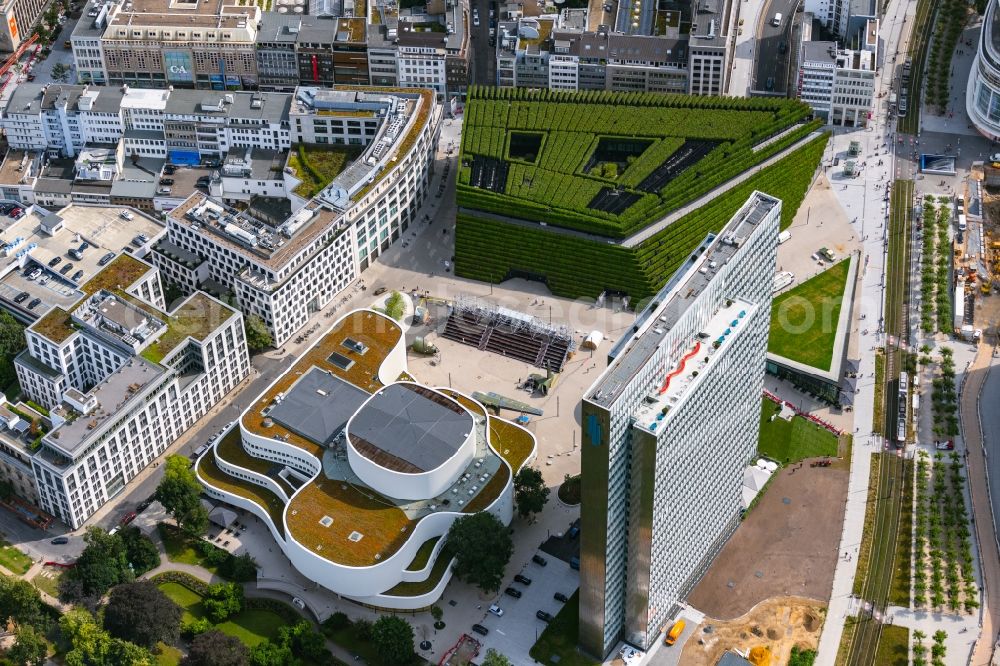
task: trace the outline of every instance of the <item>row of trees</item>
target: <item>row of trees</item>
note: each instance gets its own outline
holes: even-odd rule
[[[941,115],[947,112],[949,100],[952,59],[957,43],[968,17],[968,4],[959,0],[943,0],[937,4],[932,42],[927,64],[926,79],[926,87],[929,102],[936,105]],[[917,79],[914,84],[920,85],[921,81]]]
[[[944,643],[947,637],[947,633],[943,630],[939,630],[933,634],[933,643],[930,648],[931,666],[945,666],[946,647]],[[913,666],[927,666],[927,649],[922,642],[926,639],[926,634],[920,630],[913,631],[913,644],[912,649],[913,657],[911,662]]]

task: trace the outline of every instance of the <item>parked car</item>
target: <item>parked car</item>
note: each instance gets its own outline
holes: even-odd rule
[[[578,557],[573,556],[570,560],[570,565],[571,569],[578,570],[580,569],[580,562],[579,557]]]
[[[541,556],[536,554],[532,558],[532,562],[541,566],[547,566],[547,560]]]
[[[131,221],[134,217],[134,215],[130,212],[125,210],[121,210],[118,216],[127,221]]]
[[[28,275],[27,278],[29,281],[33,281],[41,275],[42,271],[38,268],[34,268]]]
[[[305,610],[305,604],[303,600],[297,597],[293,597],[292,604],[301,610]]]
[[[52,539],[50,543],[54,545],[63,545],[68,544],[69,540],[68,537],[63,536]]]
[[[552,615],[539,609],[536,613],[536,617],[541,620],[545,622],[549,622],[553,619]]]
[[[199,457],[208,449],[208,445],[201,445],[194,450],[193,455],[195,458]]]
[[[564,594],[560,592],[556,592],[554,595],[554,599],[562,603],[566,603],[568,601],[568,597]]]
[[[54,267],[59,264],[62,260],[62,258],[57,256],[56,256],[48,262],[48,266],[50,267]]]
[[[489,612],[494,615],[498,617],[502,617],[504,613],[503,609],[496,604],[492,604],[489,608]]]
[[[27,291],[22,291],[14,298],[14,302],[19,304],[26,300],[30,295]]]
[[[71,279],[75,282],[77,282],[82,278],[84,274],[84,270],[77,270],[73,275]]]
[[[65,276],[67,274],[74,269],[74,264],[70,263],[67,263],[59,270],[60,274]]]
[[[572,539],[576,538],[579,534],[580,530],[578,526],[572,525],[567,533],[567,538]]]
[[[170,178],[161,178],[159,182],[160,185],[169,186],[174,184],[175,183],[174,179]]]
[[[137,516],[136,512],[130,511],[124,515],[120,521],[120,525],[126,525],[132,522]]]
[[[98,266],[104,266],[110,262],[115,256],[115,252],[109,252],[104,255],[101,258],[98,262]]]
[[[377,296],[382,294],[386,292],[387,288],[383,286],[376,288],[373,293],[373,294]]]
[[[522,597],[521,591],[515,588],[511,587],[507,587],[504,591],[507,595],[512,597],[516,599]]]
[[[514,578],[515,582],[525,585],[531,585],[532,579],[525,576],[521,574],[517,574]]]
[[[938,450],[954,450],[954,444],[953,440],[947,440],[943,441],[935,441],[935,448]]]
[[[472,624],[472,631],[485,637],[489,632],[487,628],[480,624]]]
[[[172,174],[176,173],[177,167],[174,165],[169,164],[165,165],[163,170],[165,174],[170,175],[174,175]]]
[[[36,297],[30,301],[28,305],[28,309],[33,309],[39,305],[40,303],[41,305],[41,299]]]

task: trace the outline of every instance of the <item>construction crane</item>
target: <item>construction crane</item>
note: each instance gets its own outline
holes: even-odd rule
[[[17,64],[22,56],[38,39],[37,33],[32,35],[29,39],[21,43],[18,47],[0,66],[0,79],[4,80],[0,87],[0,91],[4,89],[9,81],[7,76],[12,67]]]

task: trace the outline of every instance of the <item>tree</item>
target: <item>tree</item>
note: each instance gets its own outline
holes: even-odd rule
[[[66,65],[59,63],[53,66],[51,75],[54,80],[64,82],[67,80],[71,70]]]
[[[514,480],[514,487],[515,499],[519,515],[525,519],[532,514],[540,513],[549,499],[550,489],[546,486],[541,473],[537,468],[525,467],[518,472]]]
[[[512,554],[513,544],[507,529],[492,513],[480,512],[475,514],[461,517],[453,523],[447,535],[447,545],[455,554],[454,573],[463,581],[476,585],[489,594],[495,593],[499,588],[503,578],[504,570]]]
[[[180,527],[191,533],[201,533],[207,525],[207,515],[200,503],[201,485],[191,468],[190,461],[184,456],[172,455],[167,457],[163,478],[160,482],[154,496],[177,522]],[[200,529],[196,532],[191,530],[196,527]]]
[[[179,637],[179,629],[182,612],[179,606],[168,597],[154,584],[148,581],[140,581],[117,586],[112,591],[104,615],[104,627],[112,636],[126,640],[151,649],[160,641],[168,644],[176,642]]]
[[[397,291],[392,291],[385,303],[385,314],[391,318],[398,321],[402,320],[406,309],[406,304],[401,294]]]
[[[12,620],[19,625],[37,625],[41,623],[42,619],[43,606],[39,592],[33,585],[24,580],[12,577],[0,576],[0,626],[6,625],[8,620]]]
[[[512,662],[504,655],[498,652],[494,649],[490,647],[487,651],[484,661],[482,662],[482,666],[513,666]]]
[[[248,582],[256,580],[257,574],[257,563],[249,553],[245,552],[236,557],[226,552],[227,556],[220,566],[220,575],[232,580],[239,582]]]
[[[23,326],[14,319],[6,310],[0,313],[0,389],[4,389],[16,381],[16,372],[13,365],[13,358],[27,346]]]
[[[379,656],[383,663],[390,664],[407,664],[413,659],[414,651],[414,636],[412,628],[406,621],[396,616],[382,616],[372,625],[372,640]]]
[[[323,628],[332,632],[336,632],[345,629],[351,625],[350,619],[344,612],[339,611],[330,615],[322,624]]]
[[[206,595],[202,602],[204,608],[209,619],[216,624],[220,623],[243,610],[244,604],[243,587],[235,583],[216,583],[208,586]]]
[[[41,666],[45,663],[47,652],[47,644],[42,634],[38,632],[30,625],[20,625],[16,631],[16,639],[14,644],[5,654],[6,659],[16,666]]]
[[[122,542],[127,559],[135,574],[139,575],[152,569],[160,564],[160,558],[155,545],[152,540],[145,536],[135,527],[129,527],[120,531],[118,535]]]
[[[200,635],[193,640],[187,656],[181,662],[181,666],[247,666],[249,662],[249,652],[247,648],[239,639],[225,634],[217,630],[212,630]]]
[[[87,545],[73,568],[64,575],[60,590],[61,597],[94,605],[108,590],[122,582],[129,582],[134,576],[129,568],[124,546],[118,535],[112,535],[98,527],[89,527],[84,538]]]
[[[312,629],[312,625],[304,619],[292,626],[281,627],[279,631],[278,644],[290,648],[293,654],[309,663],[324,663],[328,661],[331,655],[325,646],[325,640],[322,635]]]
[[[142,647],[121,639],[113,638],[99,627],[90,613],[83,609],[76,609],[66,612],[60,619],[60,627],[63,637],[71,644],[71,650],[65,654],[65,661],[68,666],[152,666],[156,663],[150,652]]]
[[[13,495],[14,491],[14,486],[10,481],[6,479],[0,478],[0,501],[7,500]]]
[[[805,649],[798,646],[793,646],[791,652],[790,657],[788,662],[788,666],[811,666],[814,664],[817,654],[816,650]],[[484,662],[483,666],[487,666]]]
[[[297,662],[296,661],[289,646],[285,645],[280,645],[270,641],[265,641],[251,648],[249,658],[249,663],[253,666],[289,666]]]
[[[255,353],[273,345],[273,339],[265,323],[259,316],[251,314],[244,319],[247,348],[251,353]]]

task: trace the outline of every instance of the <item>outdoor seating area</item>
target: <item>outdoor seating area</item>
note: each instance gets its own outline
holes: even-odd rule
[[[531,317],[514,318],[499,310],[493,311],[479,306],[466,306],[458,303],[447,320],[443,336],[448,339],[518,360],[554,372],[560,372],[574,343],[568,333],[557,331],[547,326],[537,326]]]

